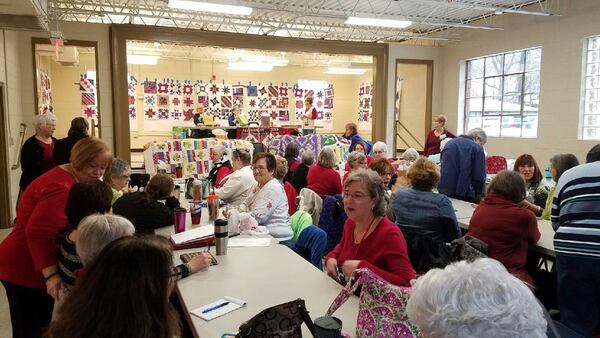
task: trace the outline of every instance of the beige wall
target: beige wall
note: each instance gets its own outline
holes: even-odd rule
[[[311,68],[295,66],[276,67],[270,72],[252,72],[227,70],[227,64],[221,63],[214,64],[193,60],[160,59],[157,65],[129,65],[129,73],[134,75],[141,84],[146,78],[160,81],[165,78],[180,80],[199,80],[208,81],[213,71],[218,83],[235,84],[239,83],[244,84],[251,83],[274,84],[287,83],[291,86],[299,80],[322,80],[332,84],[334,89],[334,114],[333,123],[324,125],[323,132],[332,133],[343,133],[345,124],[357,121],[358,99],[358,89],[361,82],[372,82],[372,70],[367,71],[364,75],[342,75],[324,74],[325,68]],[[138,86],[136,96],[138,116],[131,129],[132,138],[131,143],[132,148],[140,148],[146,143],[153,140],[170,137],[171,125],[194,125],[191,121],[183,122],[173,121],[143,120],[143,86]],[[290,121],[281,123],[301,123],[295,120],[295,100],[292,93],[290,93]],[[368,131],[360,131],[370,139],[370,125]],[[366,69],[371,65],[365,65]]]
[[[549,158],[556,153],[572,152],[582,161],[586,152],[597,142],[577,140],[581,92],[583,49],[583,41],[586,36],[600,34],[600,27],[597,22],[600,17],[600,0],[570,0],[561,2],[561,17],[538,17],[526,15],[506,14],[499,16],[495,24],[504,27],[504,31],[491,31],[459,30],[462,42],[449,44],[441,49],[444,57],[443,67],[443,87],[442,110],[449,117],[448,126],[451,131],[456,129],[459,110],[459,86],[460,66],[465,59],[507,51],[538,46],[542,46],[541,69],[541,84],[538,135],[536,139],[506,138],[489,138],[486,148],[489,154],[495,154],[513,158],[525,152],[532,154],[545,167]]]
[[[405,64],[401,63],[397,65],[397,76],[403,79],[401,101],[399,118],[401,122],[416,139],[410,136],[406,130],[402,129],[398,131],[407,143],[405,143],[398,137],[396,142],[398,148],[414,148],[418,150],[423,150],[423,147],[418,145],[415,141],[424,146],[426,131],[425,127],[426,117],[427,91],[427,70],[428,66],[425,64]],[[427,133],[429,130],[429,126],[427,126]]]

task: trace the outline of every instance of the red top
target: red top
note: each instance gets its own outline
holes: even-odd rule
[[[56,258],[57,254],[57,234],[67,223],[67,218],[64,212],[69,190],[76,182],[75,178],[69,173],[59,167],[55,167],[37,178],[27,187],[20,200],[17,211],[17,222],[10,234],[0,245],[0,279],[21,286],[33,288],[45,288],[45,279],[41,272],[42,269],[57,264]]]
[[[291,165],[290,165],[288,170],[291,172],[293,172],[300,164],[300,162],[296,160],[294,160]]]
[[[450,138],[455,138],[456,136],[447,130],[445,128],[440,136],[435,136],[435,130],[432,130],[428,133],[424,150],[424,155],[427,156],[440,153],[440,144],[443,138],[449,137]],[[442,134],[444,137],[440,138]]]
[[[488,244],[488,256],[501,262],[507,269],[511,273],[523,281],[533,285],[532,278],[525,270],[528,248],[529,244],[536,244],[541,235],[538,228],[537,220],[533,212],[510,201],[498,195],[491,194],[484,198],[474,211],[469,224],[468,234],[481,240]]]
[[[307,188],[312,190],[321,197],[325,195],[331,195],[331,196],[342,193],[342,187],[340,175],[336,170],[318,165],[314,165],[309,168],[307,179]]]
[[[325,263],[330,258],[335,258],[340,265],[347,260],[360,260],[357,268],[367,268],[394,285],[403,286],[410,286],[410,281],[415,278],[416,273],[411,264],[408,256],[406,243],[402,233],[397,226],[386,217],[384,217],[374,231],[369,235],[359,244],[355,244],[354,233],[355,224],[351,219],[347,219],[344,225],[344,230],[340,242],[325,258]]]
[[[41,147],[43,148],[42,169],[42,173],[47,171],[54,167],[53,154],[55,143],[53,139],[52,142],[48,144],[43,142],[38,139],[36,139]]]
[[[366,155],[367,167],[371,167],[370,166],[373,160],[373,157],[369,155]],[[351,169],[348,163],[349,162],[346,162],[344,168],[345,171],[351,171]]]
[[[233,173],[233,170],[226,166],[222,166],[218,171],[216,177],[216,181],[215,179],[216,184],[215,188],[219,188],[223,186],[226,182],[228,180],[222,180],[225,178],[232,173]]]
[[[311,108],[307,108],[310,112],[310,119],[312,120],[316,120],[318,116],[318,113],[316,108],[312,107]]]
[[[344,175],[342,179],[342,187],[345,183],[345,182],[347,179],[351,172],[352,171],[346,171],[344,174]]]

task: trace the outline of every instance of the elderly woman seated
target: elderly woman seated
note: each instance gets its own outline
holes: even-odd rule
[[[344,185],[344,209],[348,215],[340,242],[325,258],[328,275],[341,283],[358,268],[368,268],[381,277],[393,284],[401,286],[410,286],[410,280],[415,277],[415,272],[410,262],[404,237],[398,227],[385,216],[385,194],[381,178],[372,170],[359,169],[350,175]]]
[[[344,183],[349,175],[353,170],[357,170],[361,168],[367,168],[367,164],[366,157],[363,152],[358,151],[354,151],[349,154],[347,159],[347,163],[350,169],[350,170],[346,171],[341,182]]]
[[[227,176],[233,172],[231,164],[229,160],[224,160],[223,158],[225,154],[225,147],[222,145],[218,145],[211,149],[211,158],[213,162],[212,164],[213,166],[209,173],[208,178],[211,183],[213,187],[218,188],[222,186],[225,182]]]
[[[319,155],[317,165],[310,167],[307,179],[307,188],[312,190],[320,196],[342,194],[342,186],[339,173],[334,169],[335,165],[335,156],[333,150],[327,147],[322,149]]]
[[[234,149],[232,152],[232,167],[234,171],[220,188],[215,189],[215,194],[230,205],[239,206],[245,199],[256,182],[253,175],[252,169],[250,165],[251,161],[251,157],[249,151],[244,149]]]
[[[399,160],[394,163],[398,165],[398,170],[408,170],[413,163],[419,158],[419,154],[417,150],[413,148],[409,148],[404,151],[404,152]]]
[[[281,183],[273,176],[277,166],[275,156],[270,153],[259,153],[254,156],[252,163],[253,172],[256,183],[245,200],[240,207],[240,211],[244,212],[249,212],[260,225],[266,227],[271,235],[279,241],[285,241],[293,238],[293,233],[288,214],[288,207],[287,196]]]
[[[407,314],[410,321],[421,329],[425,338],[477,338],[481,337],[510,338],[516,337],[545,338],[547,325],[542,308],[529,288],[519,280],[508,273],[504,267],[495,260],[484,258],[471,263],[463,261],[452,264],[443,269],[432,269],[413,283],[410,298],[407,305]]]
[[[527,193],[526,198],[523,202],[523,205],[536,214],[536,216],[541,216],[546,203],[549,190],[545,183],[545,178],[535,160],[530,154],[523,154],[516,159],[513,170],[518,172],[522,176],[525,181]]]
[[[131,169],[129,163],[123,160],[118,158],[114,158],[110,170],[106,171],[103,177],[103,181],[110,185],[112,189],[112,204],[126,192],[130,192],[128,185],[130,181],[131,175]]]
[[[173,209],[180,206],[179,201],[173,196],[174,184],[173,179],[165,174],[157,174],[150,179],[145,191],[129,193],[118,199],[113,206],[113,212],[126,218],[132,222],[138,232],[145,233],[153,232],[153,229],[171,225],[173,224]],[[160,200],[165,200],[164,205]]]
[[[408,171],[407,176],[411,183],[411,187],[396,191],[392,206],[392,209],[395,215],[397,225],[401,228],[427,236],[438,241],[449,242],[461,236],[461,232],[456,217],[454,209],[451,202],[447,196],[432,192],[432,189],[436,187],[440,176],[437,166],[431,161],[424,158],[420,158],[412,165]]]
[[[468,234],[481,240],[488,244],[488,255],[504,264],[507,270],[528,284],[533,285],[533,279],[525,269],[529,245],[534,244],[539,240],[541,235],[538,226],[537,219],[533,213],[521,205],[526,196],[525,181],[517,171],[502,171],[493,178],[487,190],[487,195],[475,209],[470,220]]]
[[[551,220],[551,212],[552,202],[558,180],[562,175],[566,171],[571,168],[579,165],[579,162],[576,156],[572,154],[558,154],[553,156],[550,160],[550,170],[552,178],[555,183],[550,190],[548,194],[547,200],[542,215],[542,219],[547,220]]]

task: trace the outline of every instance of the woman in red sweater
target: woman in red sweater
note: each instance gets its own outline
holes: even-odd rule
[[[429,132],[426,139],[426,143],[424,149],[424,155],[427,156],[440,153],[440,145],[442,140],[446,138],[455,138],[456,136],[447,130],[445,129],[446,117],[443,115],[439,115],[434,118],[433,125],[434,129]]]
[[[68,223],[64,210],[70,188],[77,182],[86,182],[100,179],[112,160],[112,155],[107,145],[97,138],[89,137],[77,142],[71,152],[71,162],[54,168],[34,180],[26,189],[20,201],[17,211],[17,221],[13,230],[0,245],[0,279],[6,291],[10,309],[13,337],[41,337],[43,329],[50,323],[54,302],[62,285],[57,266],[57,235]]]
[[[307,188],[312,190],[321,197],[327,195],[331,196],[342,193],[342,187],[340,174],[334,169],[335,163],[335,156],[332,149],[328,148],[323,148],[319,154],[317,165],[311,166],[307,176]]]
[[[225,154],[225,147],[221,145],[217,145],[211,149],[211,158],[213,162],[212,164],[213,166],[209,173],[208,177],[213,187],[217,188],[221,188],[226,182],[227,178],[233,171],[231,164],[229,160],[224,161],[223,158]]]
[[[529,244],[536,244],[541,235],[539,231],[536,217],[533,212],[521,205],[526,195],[525,182],[518,172],[512,171],[502,171],[494,177],[488,188],[487,195],[474,211],[469,224],[468,234],[481,240],[488,244],[488,255],[502,263],[510,273],[527,283],[533,286],[532,278],[525,269],[528,248]]]
[[[325,257],[327,272],[331,277],[341,282],[344,278],[338,275],[338,271],[342,271],[345,277],[350,277],[356,268],[367,268],[391,283],[400,286],[410,286],[410,281],[415,278],[415,273],[408,256],[406,243],[402,234],[398,227],[385,216],[386,208],[385,193],[382,181],[378,174],[371,170],[360,169],[351,173],[344,185],[344,208],[348,216],[340,243]]]

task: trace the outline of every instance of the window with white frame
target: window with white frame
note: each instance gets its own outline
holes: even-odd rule
[[[585,73],[585,82],[583,94],[584,100],[582,126],[582,133],[583,139],[590,140],[596,140],[600,139],[600,63],[600,36],[595,36],[586,39],[586,51],[584,69]]]
[[[464,121],[465,131],[478,127],[484,129],[488,136],[511,137],[526,137],[533,138],[537,136],[540,81],[540,70],[541,48],[531,48],[471,59],[466,61],[464,113]]]

